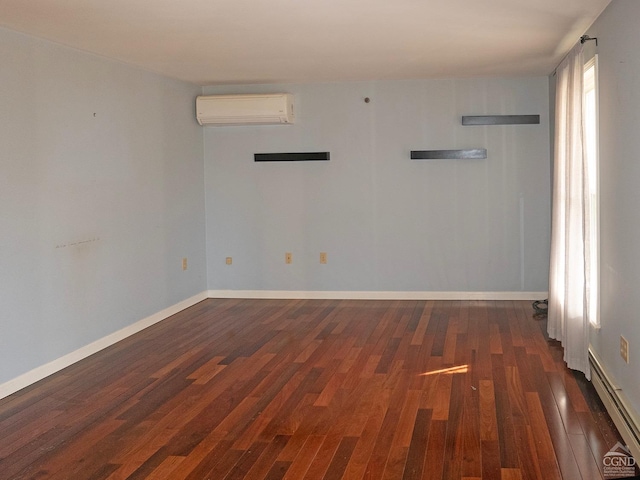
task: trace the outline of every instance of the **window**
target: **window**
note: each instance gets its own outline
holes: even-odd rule
[[[588,185],[588,200],[586,220],[586,249],[588,297],[588,317],[591,324],[599,327],[599,219],[598,142],[598,115],[597,54],[585,64],[583,80],[584,84],[584,113],[585,157],[587,165]]]

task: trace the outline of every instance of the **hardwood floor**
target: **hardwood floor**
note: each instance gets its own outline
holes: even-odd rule
[[[544,321],[534,319],[530,302],[450,301],[223,300],[209,299],[7,398],[0,400],[0,478],[5,479],[332,479],[458,479],[473,480],[568,479],[601,479],[603,455],[621,439],[588,381],[564,368],[560,344],[544,338]]]

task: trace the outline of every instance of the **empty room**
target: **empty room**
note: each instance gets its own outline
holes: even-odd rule
[[[640,454],[640,334],[640,221],[640,161],[636,141],[640,116],[640,3],[635,0],[396,0],[292,1],[2,0],[0,10],[0,479],[334,479],[579,480],[634,478]]]

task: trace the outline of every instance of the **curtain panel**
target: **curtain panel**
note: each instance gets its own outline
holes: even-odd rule
[[[583,110],[584,88],[583,84],[584,66],[583,45],[578,43],[556,69],[556,110],[554,171],[552,207],[552,222],[548,319],[548,332],[550,337],[559,340],[564,348],[564,358],[569,368],[581,371],[590,379],[588,358],[589,336],[588,302],[589,282],[589,256],[588,234],[589,230],[588,191],[588,170],[586,161]]]

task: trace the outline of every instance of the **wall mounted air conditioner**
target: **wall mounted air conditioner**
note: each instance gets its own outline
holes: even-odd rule
[[[266,124],[290,124],[294,122],[293,94],[244,94],[242,95],[220,95],[198,96],[196,100],[196,118],[200,125],[227,125]]]

